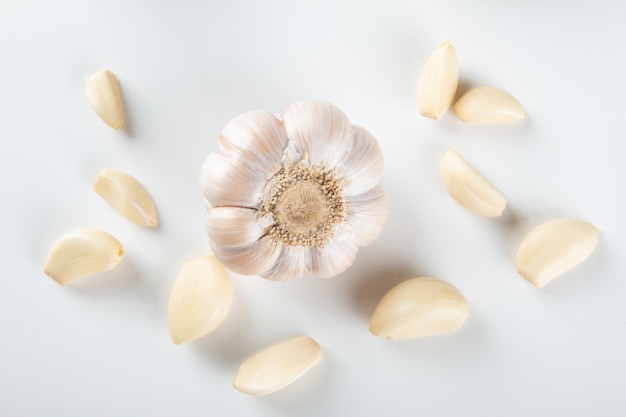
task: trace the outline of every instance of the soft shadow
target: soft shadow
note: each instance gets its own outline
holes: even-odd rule
[[[520,215],[516,213],[515,209],[511,208],[508,204],[501,216],[494,219],[496,223],[507,229],[513,229],[517,227],[520,223],[521,219]]]
[[[238,366],[242,359],[242,357],[246,357],[249,353],[246,348],[246,344],[241,342],[245,339],[249,314],[246,301],[242,299],[241,294],[235,287],[233,303],[230,311],[224,322],[215,330],[202,338],[191,343],[192,348],[201,356],[229,370],[234,366]]]
[[[455,97],[454,98],[453,103],[457,102],[461,96],[471,89],[475,87],[477,87],[477,85],[469,80],[459,76],[459,80]]]
[[[484,329],[476,315],[470,313],[468,320],[460,329],[450,333],[418,337],[409,339],[393,340],[388,340],[381,338],[377,338],[384,349],[389,351],[396,355],[425,358],[435,360],[440,360],[447,363],[451,361],[461,361],[469,357],[474,358],[484,352],[484,343],[487,338]]]
[[[376,268],[367,268],[367,270],[354,275],[361,277],[352,283],[350,290],[354,307],[358,314],[363,318],[369,319],[376,306],[384,295],[396,285],[406,280],[420,275],[416,274],[409,265],[397,265],[394,261],[395,266],[380,266]]]
[[[126,92],[123,85],[120,81],[120,86],[124,103],[124,124],[119,131],[124,134],[127,139],[133,139],[134,135],[133,111],[132,100],[129,100],[129,95],[127,91]]]
[[[71,290],[84,295],[91,295],[106,296],[110,294],[122,293],[141,285],[141,280],[137,270],[131,259],[124,257],[118,265],[110,270],[77,279],[67,285]]]

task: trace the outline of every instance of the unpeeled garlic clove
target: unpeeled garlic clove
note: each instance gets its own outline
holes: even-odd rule
[[[597,244],[599,232],[598,228],[584,221],[576,219],[554,219],[541,224],[530,231],[521,242],[517,252],[515,263],[518,272],[526,279],[534,285],[540,288],[561,274],[571,269],[586,259],[593,251]]]
[[[135,178],[128,174],[123,172],[111,169],[105,169],[100,171],[93,185],[94,190],[128,219],[138,224],[149,227],[158,227],[158,221],[156,209],[153,201],[150,195],[147,191]]]
[[[273,393],[293,383],[322,360],[323,356],[322,350],[316,341],[306,336],[300,336],[272,346],[248,358],[241,364],[233,384],[236,389],[248,395],[261,396]]]
[[[434,119],[438,119],[442,117],[451,105],[457,90],[459,78],[459,68],[457,54],[450,41],[446,41],[440,45],[436,50],[431,53],[421,73],[418,84],[417,97],[417,104],[419,112],[422,116]]]
[[[86,91],[89,103],[93,109],[105,123],[117,130],[123,126],[125,120],[123,100],[118,79],[113,72],[108,69],[103,69],[90,75],[86,79]]]
[[[223,323],[232,305],[233,293],[232,283],[227,270],[213,255],[207,255],[190,260],[184,264],[171,291],[168,306],[168,323],[171,340],[176,344],[180,344],[194,340],[207,335]]]
[[[460,156],[457,152],[448,147],[442,162],[441,171],[442,178],[446,189],[455,201],[467,209],[477,214],[489,217],[497,217],[502,215],[507,203],[505,196]]]
[[[408,279],[395,286],[383,297],[375,309],[370,320],[369,330],[373,335],[390,339],[404,339],[451,332],[460,328],[466,321],[469,315],[469,306],[461,292],[454,286],[442,280],[426,277]]]
[[[469,123],[488,123],[507,122],[519,120],[527,117],[525,110],[517,99],[509,93],[503,90],[492,87],[477,87],[468,91],[461,96],[454,106],[454,111],[459,118],[464,122]]]
[[[90,228],[82,228],[73,230],[65,234],[55,242],[48,255],[44,267],[44,273],[52,278],[60,284],[65,285],[77,278],[109,270],[118,265],[123,257],[124,251],[123,247],[117,239],[108,233],[98,229]]]

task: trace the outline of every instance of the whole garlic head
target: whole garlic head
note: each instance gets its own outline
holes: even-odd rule
[[[290,104],[282,117],[265,111],[252,111],[234,118],[223,129],[219,138],[221,153],[210,153],[201,168],[200,183],[209,208],[206,226],[213,254],[231,271],[245,275],[258,275],[271,280],[289,281],[310,274],[322,277],[336,276],[352,265],[359,248],[370,244],[379,236],[387,217],[387,200],[380,183],[383,167],[383,155],[375,138],[363,128],[351,124],[345,114],[335,106],[325,102],[307,100]]]

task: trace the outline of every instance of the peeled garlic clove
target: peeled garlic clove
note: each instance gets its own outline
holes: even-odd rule
[[[519,120],[528,116],[518,100],[506,91],[492,87],[478,87],[468,91],[458,100],[454,106],[454,111],[459,118],[464,122],[469,123],[486,123],[507,122]]]
[[[89,103],[93,109],[100,117],[103,121],[116,130],[122,127],[125,121],[124,106],[119,83],[117,78],[114,73],[107,69],[103,69],[86,77],[86,91]]]
[[[417,104],[419,112],[422,116],[434,119],[438,119],[442,117],[451,105],[457,90],[459,78],[459,68],[457,55],[455,50],[450,41],[446,41],[440,45],[429,57],[421,73],[418,85],[417,96]]]
[[[44,267],[44,273],[63,286],[77,278],[109,270],[118,265],[123,257],[124,251],[123,247],[119,241],[108,233],[98,229],[90,228],[83,228],[73,230],[65,234],[55,242],[48,255]]]
[[[507,202],[505,196],[460,156],[457,152],[448,147],[443,159],[441,169],[441,173],[444,184],[448,192],[457,203],[469,210],[480,215],[490,217],[497,217],[503,214]]]
[[[127,218],[132,221],[143,226],[153,227],[157,227],[158,223],[156,208],[150,195],[144,187],[133,177],[123,172],[110,169],[104,169],[98,174],[93,187],[95,191]]]
[[[191,260],[184,264],[170,293],[168,309],[168,322],[170,335],[173,343],[180,344],[194,340],[207,335],[222,324],[231,308],[233,296],[233,290],[231,281],[227,271],[213,255],[207,255]]]
[[[246,394],[258,396],[271,394],[293,383],[322,360],[323,356],[322,350],[315,340],[306,336],[300,336],[272,346],[250,357],[241,364],[233,384],[236,389]]]
[[[534,285],[540,288],[564,272],[571,269],[586,259],[593,251],[598,241],[599,232],[596,227],[584,221],[573,219],[556,219],[545,222],[531,230],[522,241],[518,249],[515,262],[518,272],[526,279]]]
[[[390,339],[403,339],[450,332],[457,330],[466,322],[469,314],[469,307],[467,301],[458,289],[447,282],[433,278],[423,277],[410,279],[395,286],[380,301],[371,317],[369,329],[373,335]]]

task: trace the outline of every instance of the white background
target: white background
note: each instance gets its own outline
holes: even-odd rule
[[[461,416],[623,416],[626,412],[626,306],[624,154],[626,3],[619,1],[260,1],[14,1],[0,4],[0,225],[0,413],[4,416]],[[166,323],[167,295],[184,261],[208,252],[197,173],[204,156],[217,148],[217,134],[229,119],[248,110],[264,109],[279,113],[289,104],[306,97],[331,101],[378,137],[387,161],[383,182],[389,195],[390,219],[378,242],[361,251],[353,268],[330,280],[307,278],[287,284],[234,275],[235,297],[232,311],[220,329],[201,340],[177,347],[170,342]],[[495,126],[465,126],[450,112],[441,121],[424,120],[415,109],[417,76],[430,52],[447,38],[457,47],[463,91],[483,84],[507,89],[523,103],[530,117],[521,123]],[[415,276],[434,276],[451,282],[466,295],[472,310],[467,324],[456,333],[406,341],[387,341],[368,334],[368,319],[377,301],[396,283]],[[540,290],[520,278],[513,265],[516,246],[526,231],[545,220],[561,216],[580,218],[600,226],[600,242],[590,259]],[[274,395],[256,399],[237,392],[231,385],[240,361],[269,344],[300,334],[312,335],[324,349],[326,359],[297,383]],[[48,249],[60,235],[75,227],[99,227],[118,237],[126,247],[126,258],[118,269],[61,287],[41,272]],[[446,193],[439,176],[439,163],[446,148],[452,146],[508,196],[509,208],[501,219],[484,219],[462,209]],[[93,180],[101,168],[117,168],[135,175],[154,196],[162,224],[158,230],[148,230],[127,221],[91,190]],[[107,127],[88,106],[84,89],[85,76],[107,66],[119,76],[127,109],[128,126],[121,132]]]

